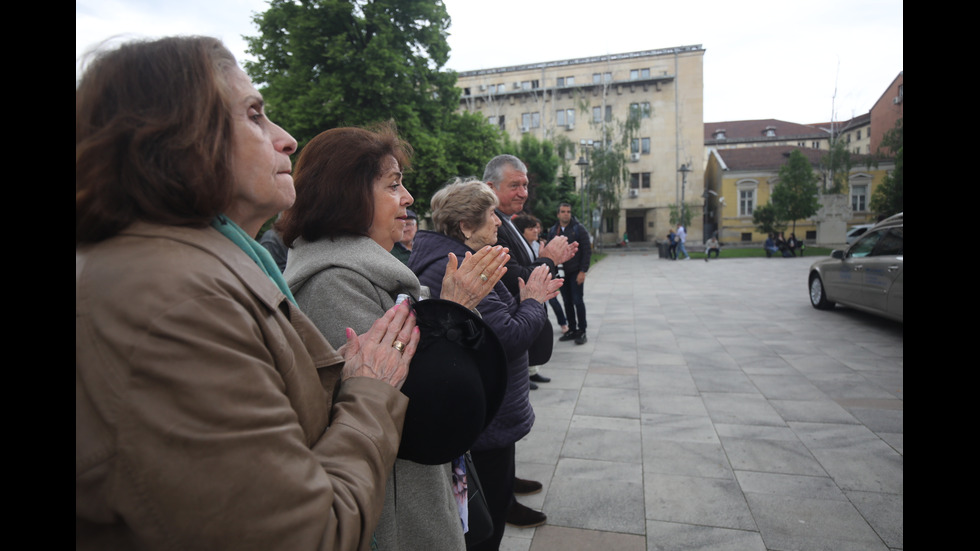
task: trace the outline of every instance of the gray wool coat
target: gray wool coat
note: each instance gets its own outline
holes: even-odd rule
[[[290,250],[284,276],[300,308],[330,342],[346,343],[346,328],[350,327],[359,335],[369,330],[372,324],[394,305],[395,297],[402,292],[418,299],[420,292],[419,280],[408,267],[367,236],[346,236],[333,239],[325,238],[313,242],[297,239]],[[452,476],[450,464],[428,466],[397,458],[386,486],[384,507],[376,533],[378,548],[385,551],[412,551],[416,550],[455,551],[466,549],[460,518],[451,488]]]

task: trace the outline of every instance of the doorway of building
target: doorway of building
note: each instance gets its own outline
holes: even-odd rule
[[[627,215],[626,222],[626,231],[629,237],[629,242],[638,242],[645,241],[645,215],[643,214],[636,216]]]

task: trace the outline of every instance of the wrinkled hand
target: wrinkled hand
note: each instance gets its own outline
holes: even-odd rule
[[[439,298],[457,303],[468,309],[474,309],[483,298],[487,296],[508,269],[504,266],[510,260],[509,249],[499,246],[486,246],[474,254],[467,252],[462,263],[457,266],[458,261],[454,253],[449,253],[449,258]]]
[[[340,350],[345,360],[341,376],[345,379],[352,377],[367,377],[381,380],[399,390],[407,377],[410,362],[416,351],[421,336],[407,301],[390,309],[383,317],[378,319],[364,335],[357,336],[353,329],[347,328],[347,342]],[[405,345],[401,352],[393,346],[396,341]]]
[[[551,240],[539,253],[539,257],[550,258],[556,265],[561,264],[573,258],[578,251],[579,243],[575,242],[569,243],[566,236],[558,236]]]
[[[552,298],[557,296],[563,283],[563,279],[552,279],[550,269],[545,265],[540,265],[531,272],[526,283],[520,277],[518,280],[521,301],[531,299],[536,300],[543,304]]]
[[[586,276],[586,272],[582,271],[580,271],[577,276],[576,279],[577,284],[581,285],[584,283]]]

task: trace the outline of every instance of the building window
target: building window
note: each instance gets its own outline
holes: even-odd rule
[[[465,96],[467,96],[471,95],[469,86],[468,88],[467,86],[465,89],[464,87],[464,92],[463,92]]]
[[[816,141],[812,142],[812,147],[815,149],[819,149],[820,147],[820,143],[819,141]]]
[[[739,216],[750,216],[753,214],[755,198],[755,190],[741,190],[739,193],[740,200],[739,205]]]
[[[593,107],[593,122],[601,122],[602,120],[602,112],[601,107]]]
[[[754,180],[746,180],[737,184],[739,200],[739,210],[738,215],[743,217],[752,216],[757,199],[756,198],[758,182]]]
[[[630,80],[650,79],[650,68],[645,68],[643,69],[634,69],[630,71]]]
[[[650,154],[650,138],[635,138],[631,140],[631,153]]]
[[[522,128],[527,128],[527,129],[540,127],[540,112],[534,112],[532,113],[522,113]]]
[[[856,212],[863,212],[867,210],[867,185],[852,185],[850,186],[851,194],[851,202],[852,210]]]
[[[606,122],[611,122],[612,120],[612,106],[610,105],[606,105],[605,108],[605,118]]]
[[[630,178],[630,189],[651,189],[651,172],[643,172],[641,173],[631,173]]]
[[[639,103],[630,103],[630,118],[650,118],[651,110],[649,102],[643,102]]]
[[[574,109],[558,109],[556,112],[556,122],[557,126],[564,126],[573,127],[575,120],[575,114]]]
[[[599,73],[593,73],[592,78],[593,84],[600,84],[601,82],[601,74]]]
[[[556,86],[559,87],[564,87],[565,85],[565,78],[563,77],[557,77],[556,82]]]
[[[858,129],[856,139],[859,140],[861,140],[862,136],[862,131]]]

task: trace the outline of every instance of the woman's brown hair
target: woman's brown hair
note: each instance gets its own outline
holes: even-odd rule
[[[76,244],[99,242],[113,236],[135,221],[182,226],[203,227],[230,205],[233,189],[230,164],[232,123],[226,74],[237,66],[234,58],[218,39],[207,37],[174,37],[151,41],[130,42],[112,50],[96,53],[76,88]]]
[[[402,172],[409,168],[413,151],[410,145],[399,138],[394,123],[388,122],[367,129],[350,127],[331,129],[316,136],[303,149],[296,163],[294,174],[296,197],[293,207],[283,213],[276,225],[286,245],[290,247],[298,236],[309,242],[346,235],[367,235],[374,216],[374,202],[373,189],[374,181],[381,173],[383,159],[389,155],[395,157]]]

